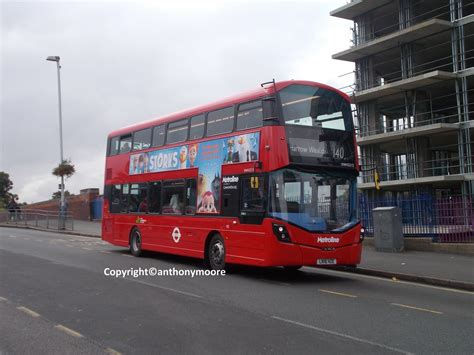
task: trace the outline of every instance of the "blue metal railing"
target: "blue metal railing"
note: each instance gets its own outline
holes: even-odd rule
[[[362,194],[359,197],[359,217],[368,235],[373,235],[373,209],[379,207],[395,206],[400,208],[402,212],[403,233],[405,237],[427,237],[431,238],[436,242],[474,242],[474,202],[472,198],[465,196],[454,196],[438,198],[429,194],[423,194],[411,196],[401,196],[398,198],[387,198],[369,199]]]

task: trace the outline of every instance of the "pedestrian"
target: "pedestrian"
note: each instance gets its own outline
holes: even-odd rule
[[[8,204],[7,207],[8,212],[9,210],[9,220],[11,221],[15,221],[15,214],[17,210],[18,207],[16,202],[14,198],[12,198]]]

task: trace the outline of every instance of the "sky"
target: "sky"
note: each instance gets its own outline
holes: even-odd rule
[[[63,123],[64,157],[75,164],[76,174],[66,181],[66,189],[75,194],[86,188],[103,188],[106,138],[109,131],[203,104],[258,87],[263,81],[296,79],[313,80],[340,88],[350,83],[350,76],[338,77],[353,70],[353,63],[331,60],[331,55],[350,47],[351,22],[329,16],[330,11],[345,4],[347,0],[265,1],[96,1],[21,2],[2,0],[0,4],[1,33],[0,50],[1,82],[0,170],[9,173],[14,185],[12,192],[18,194],[20,201],[29,203],[47,200],[58,189],[59,179],[50,173],[60,161],[58,95],[56,63],[45,60],[47,56],[56,55],[61,57],[61,83]]]

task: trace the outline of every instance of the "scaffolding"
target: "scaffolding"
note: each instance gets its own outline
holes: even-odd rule
[[[413,41],[397,43],[379,52],[356,59],[354,72],[350,73],[354,79],[351,83],[340,89],[353,97],[357,103],[355,113],[358,140],[360,145],[361,183],[373,182],[373,170],[378,169],[382,181],[387,181],[457,174],[466,175],[473,173],[473,143],[474,83],[474,23],[460,20],[474,12],[474,1],[452,0],[399,0],[387,2],[353,18],[352,41],[353,49],[402,30],[408,30],[413,26],[434,19],[449,21],[452,25],[431,33],[427,33]],[[440,72],[454,74],[447,80],[426,83],[403,90],[399,93],[389,95],[375,94],[381,96],[370,100],[357,102],[357,98],[369,91],[374,92],[391,84],[419,78],[428,73],[434,76]],[[453,188],[452,194],[473,195],[473,180],[468,180]],[[388,140],[398,140],[395,148],[388,143],[370,144],[370,137],[384,136]],[[419,130],[419,134],[400,139],[402,133]],[[437,139],[433,132],[439,127],[437,133],[444,139]],[[425,128],[427,136],[422,135]]]
[[[361,170],[359,182],[361,197],[367,203],[382,199],[411,198],[426,194],[440,199],[458,195],[461,201],[472,201],[461,209],[473,216],[474,171],[474,1],[460,0],[388,0],[360,5],[360,1],[344,6],[342,18],[353,20],[351,48],[332,56],[337,59],[353,61],[356,65],[354,71],[343,75],[349,83],[340,89],[352,97]],[[377,171],[380,182],[380,190],[374,186],[374,171]],[[331,14],[338,17],[338,9]]]

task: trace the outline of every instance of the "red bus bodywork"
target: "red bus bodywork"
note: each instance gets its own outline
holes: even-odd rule
[[[206,243],[215,232],[219,233],[225,241],[226,254],[225,262],[261,266],[294,266],[309,265],[316,266],[316,259],[337,259],[337,265],[355,265],[361,262],[361,246],[360,223],[343,232],[321,234],[307,231],[289,223],[268,217],[264,218],[262,224],[242,224],[237,216],[232,217],[201,215],[189,216],[136,213],[122,214],[113,214],[109,212],[110,201],[104,197],[102,232],[102,240],[118,246],[129,247],[130,234],[133,228],[140,229],[142,240],[142,249],[198,258],[205,258]],[[259,163],[245,162],[222,165],[221,177],[227,175],[253,174],[274,171],[290,164],[287,139],[284,126],[274,125],[242,131],[242,133],[260,132]],[[272,95],[289,85],[296,84],[315,86],[336,92],[349,102],[349,98],[345,94],[325,85],[308,81],[286,81],[277,83],[214,103],[124,128],[111,132],[109,138],[165,123],[207,112],[239,103],[246,102]],[[197,178],[197,168],[193,168],[140,175],[129,175],[130,157],[132,153],[107,156],[105,171],[105,185],[146,182],[167,179]],[[278,241],[273,232],[273,223],[284,224],[291,238],[291,243]],[[179,243],[173,241],[172,232],[178,225],[181,235]],[[212,138],[204,138],[189,142],[196,143],[208,141]],[[226,134],[216,138],[235,136],[236,132]],[[166,146],[166,148],[183,145],[183,142]],[[325,238],[318,241],[318,235]],[[158,149],[150,148],[144,152]]]

